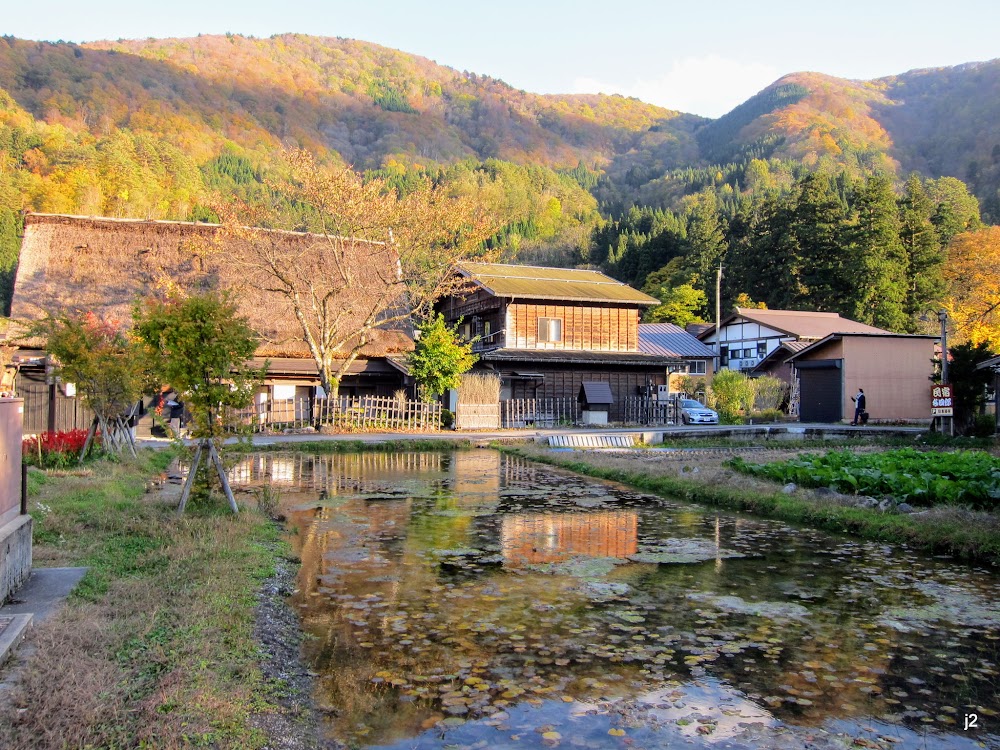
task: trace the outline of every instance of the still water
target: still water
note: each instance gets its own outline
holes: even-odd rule
[[[486,450],[468,452],[340,455],[262,454],[249,457],[234,472],[234,482],[248,489],[266,482],[279,490],[302,566],[295,602],[304,621],[306,654],[319,674],[317,696],[330,736],[355,747],[409,748],[968,748],[1000,746],[1000,576],[990,571],[916,553],[898,546],[859,541],[651,496]]]

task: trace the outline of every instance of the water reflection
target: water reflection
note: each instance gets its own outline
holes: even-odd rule
[[[661,500],[487,451],[454,454],[266,455],[252,457],[234,472],[234,481],[282,483],[284,508],[298,532],[291,537],[303,561],[296,600],[309,633],[308,654],[321,674],[318,700],[329,709],[331,734],[354,745],[402,748],[486,747],[663,747],[675,741],[722,747],[845,747],[971,748],[999,747],[998,658],[1000,581],[995,573],[932,559],[890,545],[854,542],[812,531]],[[978,716],[978,726],[963,730],[971,713]]]

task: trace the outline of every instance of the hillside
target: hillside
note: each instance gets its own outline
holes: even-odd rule
[[[929,177],[948,175],[967,180],[982,202],[987,219],[1000,220],[1000,61],[909,73],[869,82],[848,81],[816,73],[789,74],[714,122],[619,96],[542,96],[519,90],[488,76],[454,70],[423,58],[360,41],[287,34],[264,39],[227,35],[180,39],[104,42],[81,45],[0,38],[0,150],[7,158],[0,175],[0,208],[176,219],[205,218],[207,196],[213,189],[253,197],[281,145],[305,146],[325,160],[392,175],[403,184],[412,174],[429,173],[492,201],[509,220],[504,241],[518,247],[577,247],[597,220],[597,207],[614,213],[636,202],[674,208],[687,193],[727,185],[731,194],[759,187],[786,187],[802,169],[844,169],[856,175],[884,170],[901,181],[913,169]]]

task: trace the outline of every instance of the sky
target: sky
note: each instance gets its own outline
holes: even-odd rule
[[[807,0],[684,0],[604,0],[506,0],[500,3],[471,0],[237,0],[88,0],[34,0],[25,3],[9,0],[0,16],[0,33],[24,39],[81,42],[108,39],[183,37],[227,32],[263,37],[290,32],[358,39],[417,54],[456,69],[496,77],[515,87],[536,93],[618,93],[671,109],[711,117],[721,116],[780,77],[793,72],[812,71],[845,78],[869,80],[920,68],[948,66],[1000,57],[1000,3],[995,0],[865,0],[818,3]]]

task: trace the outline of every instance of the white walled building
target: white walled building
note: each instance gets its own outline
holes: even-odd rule
[[[735,312],[722,320],[717,334],[715,326],[711,326],[698,336],[702,342],[719,352],[720,358],[716,370],[727,369],[749,372],[783,343],[794,342],[809,343],[820,340],[834,333],[853,333],[886,334],[885,330],[844,318],[836,313],[760,309],[752,308],[736,308]]]

